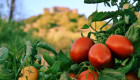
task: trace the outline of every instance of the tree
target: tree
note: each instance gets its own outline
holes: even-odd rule
[[[18,17],[19,19],[19,14],[21,14],[21,5],[22,7],[21,2],[20,0],[0,0],[0,17],[1,17],[9,21],[9,20],[13,20],[17,19],[17,15]]]
[[[9,20],[12,20],[13,19],[13,15],[15,8],[15,1],[17,0],[11,0],[10,11],[9,16]]]

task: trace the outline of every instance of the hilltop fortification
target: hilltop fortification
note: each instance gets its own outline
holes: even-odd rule
[[[74,13],[78,13],[78,10],[76,9],[71,9],[64,7],[53,7],[51,8],[44,8],[44,13],[48,12],[51,13],[58,13],[56,12],[61,13],[67,12]]]

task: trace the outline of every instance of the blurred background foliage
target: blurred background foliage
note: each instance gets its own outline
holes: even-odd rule
[[[62,10],[67,8],[64,8],[60,10],[62,11],[57,11],[57,10],[52,12],[45,8],[43,14],[37,15],[24,20],[19,21],[15,21],[13,20],[7,21],[1,18],[0,19],[0,47],[4,46],[9,48],[13,46],[21,46],[24,42],[28,40],[32,42],[43,41],[53,46],[56,50],[60,50],[61,49],[64,51],[69,50],[70,47],[72,43],[72,41],[81,36],[80,33],[83,32],[86,37],[87,33],[87,32],[91,31],[91,29],[85,30],[81,30],[82,26],[85,24],[87,24],[87,18],[83,15],[78,14],[78,13],[79,12],[70,10],[65,11]],[[97,30],[103,25],[107,22],[103,21],[101,22],[96,22],[96,28]],[[111,23],[110,25],[108,25],[102,30],[106,30],[111,27]],[[92,27],[95,27],[95,23],[94,24],[93,22]],[[90,38],[94,38],[94,35],[93,37]],[[59,8],[58,6],[57,8]]]

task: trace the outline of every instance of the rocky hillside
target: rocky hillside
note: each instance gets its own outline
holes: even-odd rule
[[[59,50],[60,49],[65,50],[69,49],[70,45],[72,44],[72,40],[74,40],[79,37],[80,37],[80,33],[81,31],[85,33],[83,34],[86,35],[88,34],[86,33],[92,29],[85,30],[81,30],[81,27],[88,22],[85,16],[83,15],[78,14],[78,11],[76,9],[72,10],[68,8],[60,7],[54,7],[49,9],[47,8],[44,9],[43,14],[36,16],[34,16],[28,19],[24,20],[25,24],[26,22],[26,27],[24,27],[24,31],[28,33],[31,32],[34,34],[33,36],[41,38],[49,44],[53,46],[57,49]],[[97,22],[97,29],[106,23],[106,22],[102,21],[104,22]],[[111,26],[109,25],[103,29],[105,29],[105,30],[109,28]],[[93,28],[95,24],[93,22]]]

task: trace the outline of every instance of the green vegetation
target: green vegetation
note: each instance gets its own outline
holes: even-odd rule
[[[72,12],[60,12],[50,13],[49,11],[40,15],[31,17],[25,20],[20,21],[18,22],[14,21],[10,21],[8,22],[5,20],[0,19],[0,40],[1,38],[0,43],[1,44],[0,46],[4,46],[9,48],[12,46],[18,46],[28,40],[34,42],[39,41],[43,41],[51,45],[56,49],[58,50],[60,49],[65,50],[63,51],[69,50],[70,45],[72,44],[72,40],[74,40],[79,37],[80,37],[80,32],[83,31],[84,34],[86,35],[88,31],[92,30],[90,29],[88,30],[81,30],[81,27],[88,22],[85,16],[83,15],[79,15],[78,13]],[[97,27],[96,25],[97,30],[103,25],[107,22],[103,21],[101,22],[97,22]],[[105,30],[111,27],[110,26],[109,24],[108,26],[103,29]],[[93,27],[95,27],[94,24],[93,22]]]
[[[28,19],[22,21],[25,23],[31,24],[32,23],[38,20],[41,16],[42,15],[37,15],[39,16],[33,16]]]
[[[17,47],[21,46],[21,43],[22,45],[25,41],[29,40],[35,42],[33,41],[37,41],[37,39],[37,37],[36,39],[33,35],[32,37],[32,32],[28,33],[24,32],[23,27],[24,29],[25,24],[21,22],[11,21],[7,22],[7,21],[0,18],[0,47],[4,46],[3,47],[11,48],[16,46]],[[40,39],[38,39],[38,40],[42,40]]]

